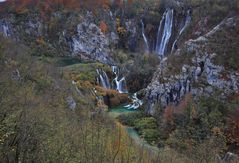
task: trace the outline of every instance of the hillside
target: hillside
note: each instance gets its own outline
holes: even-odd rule
[[[239,162],[239,32],[239,2],[235,0],[158,0],[126,1],[116,0],[112,1],[50,0],[37,1],[31,0],[22,0],[16,1],[8,0],[0,3],[0,147],[0,162],[131,162]]]

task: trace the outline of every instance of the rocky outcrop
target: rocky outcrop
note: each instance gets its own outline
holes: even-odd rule
[[[75,109],[77,105],[75,101],[72,96],[70,96],[66,98],[66,103],[67,101],[68,106],[71,110],[75,110]]]
[[[83,59],[86,59],[95,61],[99,61],[106,64],[112,64],[113,62],[109,55],[110,50],[109,47],[109,42],[107,37],[103,34],[98,26],[91,22],[85,21],[77,25],[77,34],[71,37],[70,45],[73,55],[75,55],[79,56]]]
[[[188,59],[191,62],[186,62],[186,58],[182,59],[183,63],[178,63],[181,65],[174,65],[177,63],[170,63],[170,60],[164,59],[161,63],[150,85],[148,86],[147,91],[148,107],[147,112],[152,115],[154,111],[154,104],[158,102],[162,106],[166,106],[170,104],[177,105],[184,96],[185,94],[190,93],[196,98],[202,96],[211,96],[216,92],[220,92],[219,97],[222,100],[226,100],[228,96],[232,93],[239,93],[239,71],[230,71],[223,65],[215,65],[214,60],[219,54],[210,51],[208,47],[210,39],[215,39],[214,36],[215,35],[222,30],[238,27],[239,23],[238,18],[234,17],[232,18],[228,18],[224,20],[212,30],[205,35],[198,38],[194,40],[190,40],[186,42],[184,46],[181,50],[179,49],[173,57],[177,58],[184,57],[186,52]],[[175,74],[169,71],[171,65],[181,67],[181,71]]]
[[[43,36],[44,32],[44,27],[43,23],[39,20],[29,20],[25,25],[25,33],[29,35],[31,35],[35,37],[39,37]]]
[[[135,51],[136,47],[137,47],[138,39],[139,35],[138,34],[139,31],[137,23],[134,20],[130,19],[132,20],[128,20],[125,22],[126,30],[128,34],[127,44],[129,48],[131,51]]]
[[[110,42],[117,43],[118,39],[117,35],[113,32],[110,33],[112,34],[108,37],[103,34],[100,28],[94,23],[94,19],[89,12],[82,21],[78,24],[74,33],[74,35],[72,31],[74,24],[62,26],[64,25],[60,24],[60,25],[53,21],[49,23],[44,21],[38,16],[29,14],[28,18],[18,20],[14,15],[10,15],[6,18],[0,20],[0,32],[6,37],[29,44],[36,43],[36,47],[40,44],[48,46],[55,54],[60,56],[65,55],[69,56],[70,55],[74,57],[79,57],[84,60],[99,61],[99,62],[112,65],[114,63],[110,55]],[[61,15],[56,13],[52,15],[52,19],[60,21],[64,19],[64,15]]]
[[[14,21],[17,21],[15,17],[12,15],[10,15],[9,18],[5,19],[0,19],[0,33],[2,33],[4,37],[10,38],[17,41],[23,41],[23,37],[27,38],[32,39],[34,38],[35,40],[40,37],[41,37],[46,34],[46,26],[37,18],[32,18],[28,20],[23,20],[17,23]]]

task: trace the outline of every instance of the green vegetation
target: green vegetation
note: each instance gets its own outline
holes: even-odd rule
[[[237,93],[231,94],[227,102],[222,102],[216,97],[203,97],[194,101],[191,95],[187,95],[177,106],[169,106],[165,108],[158,107],[154,116],[145,115],[142,110],[117,116],[120,124],[111,119],[105,111],[110,107],[114,107],[129,102],[128,94],[120,94],[115,90],[107,90],[97,85],[96,81],[97,75],[96,69],[103,69],[111,79],[113,78],[110,66],[94,62],[85,62],[81,59],[59,56],[69,56],[69,48],[62,35],[62,31],[67,30],[67,36],[70,37],[75,34],[76,25],[84,19],[84,12],[90,8],[93,12],[92,22],[101,26],[101,30],[107,35],[111,32],[118,32],[120,39],[117,48],[122,48],[115,50],[113,46],[111,55],[126,76],[127,85],[130,92],[136,92],[148,86],[159,64],[158,56],[151,54],[131,53],[128,46],[129,34],[126,28],[126,21],[138,22],[143,16],[146,26],[145,30],[150,41],[151,35],[157,31],[159,19],[166,7],[173,7],[180,16],[182,8],[192,7],[193,11],[193,21],[181,39],[196,38],[200,35],[205,34],[226,17],[237,15],[239,10],[239,0],[183,0],[185,5],[179,7],[175,0],[163,0],[159,2],[151,0],[143,1],[129,1],[132,3],[111,5],[100,0],[100,9],[93,10],[95,6],[87,3],[84,9],[71,11],[73,0],[68,9],[54,4],[59,1],[54,1],[48,11],[42,13],[37,8],[7,8],[7,13],[11,13],[9,21],[18,25],[20,28],[30,20],[44,21],[44,27],[42,37],[26,34],[25,28],[16,29],[21,40],[17,43],[0,37],[0,162],[81,162],[86,163],[133,162],[215,162],[215,155],[223,156],[227,150],[239,154],[239,97]],[[212,61],[217,65],[222,65],[226,68],[221,77],[226,79],[229,71],[238,71],[239,32],[237,24],[234,28],[224,29],[208,40],[202,50],[217,55]],[[169,56],[167,60],[168,64],[165,73],[160,80],[162,84],[167,77],[180,73],[183,64],[190,65],[195,54],[190,54],[183,48],[181,54]],[[129,126],[136,130],[140,137],[152,145],[160,147],[159,152],[154,152],[135,143],[129,136],[121,124]],[[109,20],[108,8],[109,6],[117,20]],[[201,81],[197,84],[202,86],[204,81]],[[139,34],[134,41],[138,41]],[[74,79],[76,85],[71,84]],[[239,22],[238,15],[235,19]]]
[[[196,160],[196,157],[207,158],[207,157],[213,159],[215,155],[229,150],[233,144],[235,153],[239,149],[236,142],[232,144],[230,136],[229,137],[226,129],[228,126],[227,118],[234,114],[237,108],[239,100],[238,99],[232,103],[237,103],[237,107],[236,105],[222,103],[214,98],[201,98],[196,104],[191,98],[189,94],[177,107],[168,107],[163,111],[159,111],[157,115],[157,121],[159,125],[160,139],[165,141],[160,144],[168,145],[173,148],[186,154],[189,153],[193,153],[192,158]],[[210,151],[205,150],[209,147]],[[202,148],[205,148],[204,153]]]
[[[155,118],[151,117],[145,117],[147,118],[142,118],[135,121],[135,127],[138,131],[141,136],[148,142],[151,144],[155,144],[158,140],[159,136],[159,133],[157,127],[157,122]]]
[[[123,115],[121,115],[116,118],[124,125],[129,126],[133,126],[135,125],[135,121],[138,119],[143,118],[145,116],[143,112],[138,112],[136,113],[134,112],[129,114]]]
[[[237,153],[239,149],[239,138],[237,134],[239,130],[237,125],[238,121],[238,110],[239,100],[238,95],[231,101],[225,104],[213,98],[201,98],[198,102],[194,102],[191,95],[187,95],[183,101],[177,106],[169,106],[165,109],[158,109],[154,117],[149,117],[142,112],[132,113],[121,115],[117,118],[122,124],[133,127],[138,131],[139,135],[149,143],[161,147],[165,147],[169,146],[170,148],[174,149],[180,153],[190,156],[190,159],[197,161],[201,159],[210,162],[215,162],[215,155],[220,154],[224,155],[224,152],[229,150]]]
[[[4,162],[87,162],[123,162],[127,161],[136,163],[139,158],[144,162],[157,160],[156,156],[135,145],[127,135],[123,133],[123,130],[112,121],[103,113],[100,113],[90,95],[90,90],[85,89],[84,95],[78,94],[72,86],[70,81],[61,74],[61,70],[40,61],[36,58],[29,55],[29,50],[25,47],[5,40],[0,38],[1,43],[0,47],[0,92],[1,96],[0,101],[0,160]],[[70,109],[67,100],[68,97],[72,97],[76,103],[76,107],[74,110]]]
[[[151,117],[145,117],[145,114],[142,112],[135,112],[137,113],[132,112],[134,113],[123,114],[117,117],[117,118],[122,124],[133,127],[137,130],[140,136],[148,142],[148,143],[153,144],[158,141],[159,135],[157,127],[157,122],[155,118]]]

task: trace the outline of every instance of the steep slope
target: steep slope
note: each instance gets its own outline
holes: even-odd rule
[[[86,162],[123,162],[127,160],[134,163],[138,158],[145,162],[152,161],[157,159],[153,154],[146,151],[135,145],[122,128],[114,123],[103,111],[102,106],[95,104],[95,98],[92,94],[92,88],[82,87],[77,91],[75,86],[71,82],[72,79],[64,75],[61,70],[43,60],[29,55],[30,49],[22,45],[20,45],[0,37],[0,96],[1,94],[0,103],[0,160],[3,162]]]
[[[160,104],[164,106],[171,104],[178,104],[184,95],[191,92],[193,96],[198,97],[205,95],[207,96],[211,96],[215,93],[217,93],[216,97],[222,100],[226,100],[233,94],[239,94],[239,84],[238,60],[239,62],[238,53],[239,40],[231,35],[238,35],[239,17],[235,16],[236,17],[226,18],[218,25],[205,35],[193,40],[187,41],[184,46],[175,53],[162,61],[151,83],[147,89],[149,102],[152,104],[159,100]],[[148,108],[148,112],[153,112],[152,108]],[[220,44],[224,41],[224,45]]]

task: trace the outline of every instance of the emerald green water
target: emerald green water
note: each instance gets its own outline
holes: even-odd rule
[[[115,118],[120,115],[125,114],[136,112],[140,112],[138,110],[134,110],[130,109],[130,110],[125,108],[122,106],[117,106],[119,107],[115,107],[109,110],[109,112],[108,112],[111,117]]]
[[[57,61],[57,65],[59,65],[61,67],[67,66],[75,64],[81,63],[81,60],[76,58],[66,57],[59,57]]]
[[[153,146],[149,144],[144,140],[141,138],[140,137],[136,130],[132,127],[126,126],[124,126],[124,128],[127,133],[135,142],[137,144],[149,150],[157,152],[158,150],[159,152],[159,148],[158,148],[155,146]],[[130,109],[130,110],[127,109],[122,106],[118,106],[118,107],[113,108],[108,111],[109,116],[114,118],[116,121],[116,117],[118,117],[120,115],[125,114],[129,114],[135,112],[139,112],[138,110],[134,110]]]

